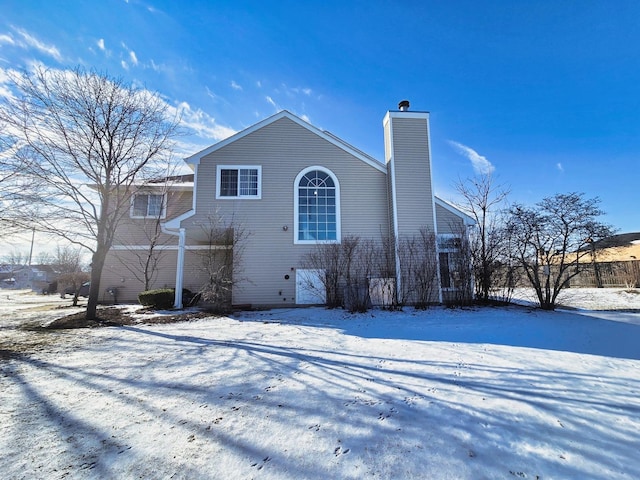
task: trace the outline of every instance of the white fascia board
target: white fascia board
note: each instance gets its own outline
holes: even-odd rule
[[[166,191],[192,191],[194,188],[194,182],[184,182],[175,184],[169,183],[135,183],[129,185],[129,189],[133,189],[135,192],[150,191],[148,192],[159,190]],[[93,184],[85,184],[83,185],[95,191],[99,190],[98,189],[97,185]]]
[[[141,190],[148,191],[158,190],[167,191],[192,191],[194,187],[194,182],[189,182],[187,183],[179,183],[175,184],[169,183],[161,183],[147,184],[149,183],[134,185]]]
[[[459,217],[464,221],[465,225],[475,225],[476,223],[473,218],[456,207],[438,197],[434,196],[435,202],[438,205],[447,210],[451,213]]]
[[[191,165],[199,165],[201,158],[222,148],[262,128],[283,118],[286,118],[315,134],[383,173],[387,173],[384,164],[367,155],[331,134],[326,133],[284,109],[276,114],[261,121],[232,136],[213,145],[185,159],[185,162]]]
[[[168,221],[163,223],[163,228],[172,230],[176,230],[180,228],[181,222],[189,218],[195,214],[195,210],[192,209]]]
[[[389,122],[391,118],[403,118],[420,119],[424,119],[429,120],[429,112],[411,111],[388,111],[385,116],[383,120],[383,125],[385,125]]]

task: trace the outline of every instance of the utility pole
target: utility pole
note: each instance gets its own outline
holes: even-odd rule
[[[28,266],[31,266],[33,250],[34,248],[35,231],[35,227],[33,227],[32,232],[32,237],[30,251],[28,261]]]

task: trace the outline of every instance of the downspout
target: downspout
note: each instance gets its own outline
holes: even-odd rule
[[[184,228],[174,229],[176,228],[170,228],[163,224],[161,227],[163,233],[174,236],[178,236],[178,246],[176,270],[175,293],[174,308],[178,309],[182,309],[183,269],[184,271],[184,255],[186,240],[186,232]]]
[[[185,228],[179,228],[179,239],[177,259],[176,276],[175,299],[174,307],[178,309],[183,309],[183,301],[182,297],[183,285],[184,257],[186,238]]]
[[[192,193],[192,209],[173,219],[169,223],[173,226],[169,226],[165,223],[161,224],[161,229],[163,233],[174,236],[178,236],[178,246],[176,270],[175,293],[174,308],[179,309],[183,309],[183,296],[182,294],[184,282],[184,256],[186,248],[186,229],[179,226],[183,220],[187,219],[195,214],[196,200],[196,191],[198,167],[198,163],[194,163],[194,183]]]

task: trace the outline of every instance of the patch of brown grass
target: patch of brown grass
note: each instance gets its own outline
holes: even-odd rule
[[[96,320],[86,320],[86,312],[81,312],[69,315],[55,320],[49,324],[40,328],[53,330],[62,329],[93,328],[109,326],[117,326],[138,324],[142,323],[147,324],[163,324],[181,322],[202,318],[211,317],[212,313],[202,312],[195,312],[177,313],[174,315],[165,315],[146,318],[142,320],[135,318],[121,309],[116,307],[106,307],[98,310]],[[149,313],[149,309],[144,312]]]

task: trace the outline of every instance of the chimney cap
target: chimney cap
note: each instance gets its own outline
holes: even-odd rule
[[[409,110],[410,102],[407,100],[403,100],[399,102],[398,107],[400,111],[405,111]]]

